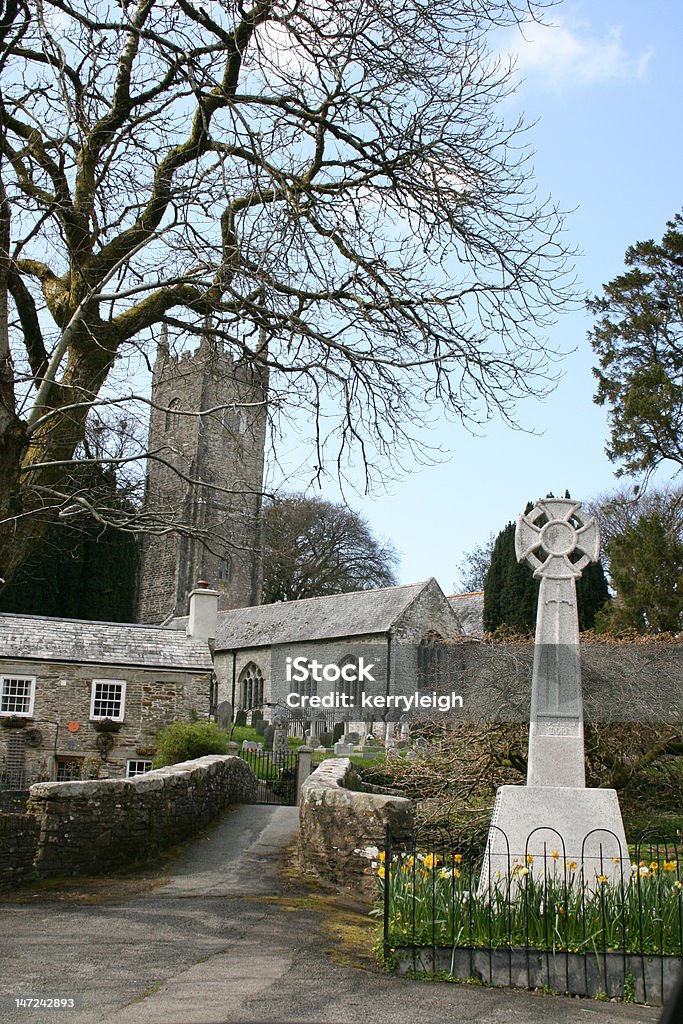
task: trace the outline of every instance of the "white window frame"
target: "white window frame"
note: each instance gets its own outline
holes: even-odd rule
[[[1,717],[22,717],[29,718],[33,716],[35,699],[36,681],[36,677],[31,677],[13,673],[0,675],[0,709],[5,695],[5,683],[11,681],[21,682],[30,684],[30,688],[29,707],[27,711],[20,712],[18,711],[0,710]]]
[[[128,759],[126,763],[126,778],[135,778],[145,774],[152,769],[152,760],[144,758],[135,758],[133,759]],[[147,765],[150,767],[143,771],[131,773],[130,768],[131,764],[140,765]]]
[[[123,722],[125,714],[126,688],[126,681],[118,679],[101,678],[92,680],[91,686],[90,721],[101,721],[107,718],[117,722]],[[99,685],[116,685],[121,687],[120,711],[118,715],[107,715],[95,714],[95,706],[97,687]]]

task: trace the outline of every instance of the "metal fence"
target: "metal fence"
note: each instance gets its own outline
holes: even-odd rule
[[[506,863],[501,866],[499,853],[492,872],[491,837],[484,852],[462,847],[447,829],[418,834],[407,841],[396,842],[387,830],[385,849],[379,854],[376,869],[382,896],[385,957],[403,972],[443,973],[464,980],[472,978],[491,984],[538,988],[581,995],[600,995],[661,1004],[673,988],[683,957],[683,845],[681,837],[645,839],[617,857],[612,842],[599,842],[589,858],[568,857],[561,843],[543,842],[532,854],[507,850]]]
[[[257,803],[262,804],[283,805],[292,806],[296,805],[297,789],[298,752],[290,751],[285,754],[274,754],[270,751],[245,749],[238,755],[249,764],[257,779]]]

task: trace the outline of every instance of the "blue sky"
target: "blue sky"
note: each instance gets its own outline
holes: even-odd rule
[[[560,3],[546,18],[554,27],[529,27],[523,39],[516,31],[500,38],[499,47],[516,52],[523,81],[509,105],[537,123],[530,134],[539,195],[550,194],[563,209],[575,211],[567,216],[567,241],[581,253],[575,264],[582,289],[592,294],[622,269],[625,249],[636,240],[661,237],[667,220],[683,206],[683,135],[680,122],[680,49],[683,38],[683,4],[678,0],[662,0],[646,5],[630,0],[593,0],[589,3]],[[586,336],[592,320],[582,309],[564,315],[548,335],[553,346],[575,351],[563,361],[563,379],[553,394],[542,402],[528,401],[518,407],[518,419],[526,431],[516,431],[494,420],[482,436],[472,437],[456,425],[443,423],[425,434],[425,440],[450,452],[437,466],[412,468],[401,480],[387,484],[387,493],[366,497],[347,492],[347,502],[363,514],[377,535],[391,539],[401,554],[400,580],[407,583],[434,575],[445,590],[451,593],[462,555],[521,513],[527,500],[568,488],[574,498],[589,498],[615,487],[614,468],[603,453],[608,434],[605,412],[594,404],[593,354]],[[339,495],[331,483],[321,493],[335,500]]]

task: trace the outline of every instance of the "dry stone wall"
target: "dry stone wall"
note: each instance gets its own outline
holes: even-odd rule
[[[34,869],[41,876],[105,873],[137,861],[149,859],[164,848],[186,839],[208,824],[223,809],[231,803],[252,802],[256,799],[256,780],[249,766],[238,757],[212,755],[160,769],[132,779],[36,784],[30,789],[30,809],[39,829]]]
[[[338,885],[350,886],[370,897],[376,890],[372,869],[373,849],[383,847],[387,823],[391,823],[393,836],[399,838],[412,834],[413,810],[411,801],[405,798],[362,791],[361,783],[348,758],[326,759],[303,784],[300,801],[300,822],[299,845],[300,859],[304,869],[320,878]]]
[[[0,813],[0,891],[15,887],[28,880],[34,874],[34,861],[39,833],[39,823],[33,816],[13,813],[4,814]]]

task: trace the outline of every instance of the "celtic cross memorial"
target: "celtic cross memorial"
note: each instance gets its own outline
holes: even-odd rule
[[[583,716],[576,583],[585,567],[599,558],[599,529],[595,519],[584,517],[579,502],[568,499],[545,499],[539,501],[529,513],[519,518],[514,539],[518,562],[526,562],[540,581],[533,666],[527,785],[585,787]]]
[[[485,892],[510,876],[518,886],[520,873],[515,874],[515,865],[533,873],[561,870],[572,864],[589,886],[601,878],[616,883],[630,874],[628,851],[616,790],[603,788],[586,788],[584,754],[584,730],[576,582],[587,565],[599,558],[599,529],[596,521],[582,512],[580,502],[569,499],[544,498],[518,520],[515,538],[517,561],[526,563],[540,582],[531,688],[527,786],[502,786],[497,791],[479,890]]]

